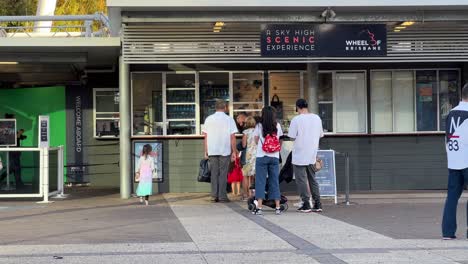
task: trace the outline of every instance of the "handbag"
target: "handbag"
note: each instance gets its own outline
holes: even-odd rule
[[[313,171],[316,173],[322,169],[323,167],[323,160],[322,160],[319,158],[317,158],[315,164],[311,167],[313,167]]]
[[[199,170],[198,179],[197,177],[198,182],[203,182],[210,183],[211,181],[211,174],[209,160],[207,159],[202,159],[200,162],[200,166]]]
[[[276,117],[279,119],[283,119],[283,102],[281,101],[280,100],[277,94],[275,94],[272,98],[270,105],[276,109]]]

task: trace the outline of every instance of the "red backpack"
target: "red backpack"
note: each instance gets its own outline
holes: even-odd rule
[[[266,141],[262,142],[262,150],[267,153],[272,153],[279,152],[281,149],[281,145],[279,140],[276,134],[268,134],[267,136],[266,134],[265,140]]]

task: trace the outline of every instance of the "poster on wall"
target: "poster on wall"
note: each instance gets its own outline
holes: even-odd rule
[[[387,30],[385,24],[304,24],[268,24],[262,26],[261,37],[261,55],[265,57],[354,57],[387,56]]]
[[[153,172],[153,182],[164,182],[163,171],[163,142],[159,141],[133,141],[133,164],[132,168],[133,176],[133,181],[136,182],[135,178],[138,162],[143,153],[143,149],[145,145],[149,145],[151,147],[151,151],[149,155],[153,158],[154,162],[154,166],[155,170]]]
[[[16,146],[16,120],[14,119],[0,119],[0,147],[12,146],[12,147]]]

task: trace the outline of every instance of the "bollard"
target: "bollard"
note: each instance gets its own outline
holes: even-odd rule
[[[349,155],[346,151],[346,153],[344,153],[345,161],[345,186],[346,190],[344,191],[346,192],[345,197],[345,203],[346,205],[350,205],[350,172],[349,159]]]

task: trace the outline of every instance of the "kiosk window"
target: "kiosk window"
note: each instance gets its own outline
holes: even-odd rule
[[[457,105],[460,98],[459,92],[460,84],[460,74],[458,70],[397,70],[393,71],[376,71],[371,74],[372,127],[372,132],[388,132],[443,131],[445,126],[445,119],[451,109]]]
[[[257,116],[261,116],[261,111],[263,107],[263,91],[264,87],[263,82],[263,72],[233,72],[233,101],[232,103],[234,116],[241,112],[245,112],[248,115]]]
[[[216,112],[215,108],[215,104],[216,100],[220,99],[230,103],[230,76],[229,72],[203,72],[199,74],[200,92],[200,122],[202,127],[208,116]]]
[[[94,94],[94,125],[95,137],[101,138],[104,137],[118,137],[119,135],[120,118],[119,115],[119,93],[118,89],[114,88],[95,88],[93,92]]]
[[[163,84],[162,82],[163,78],[162,73],[132,73],[132,107],[133,127],[132,131],[134,136],[153,135],[164,135],[163,110]]]

